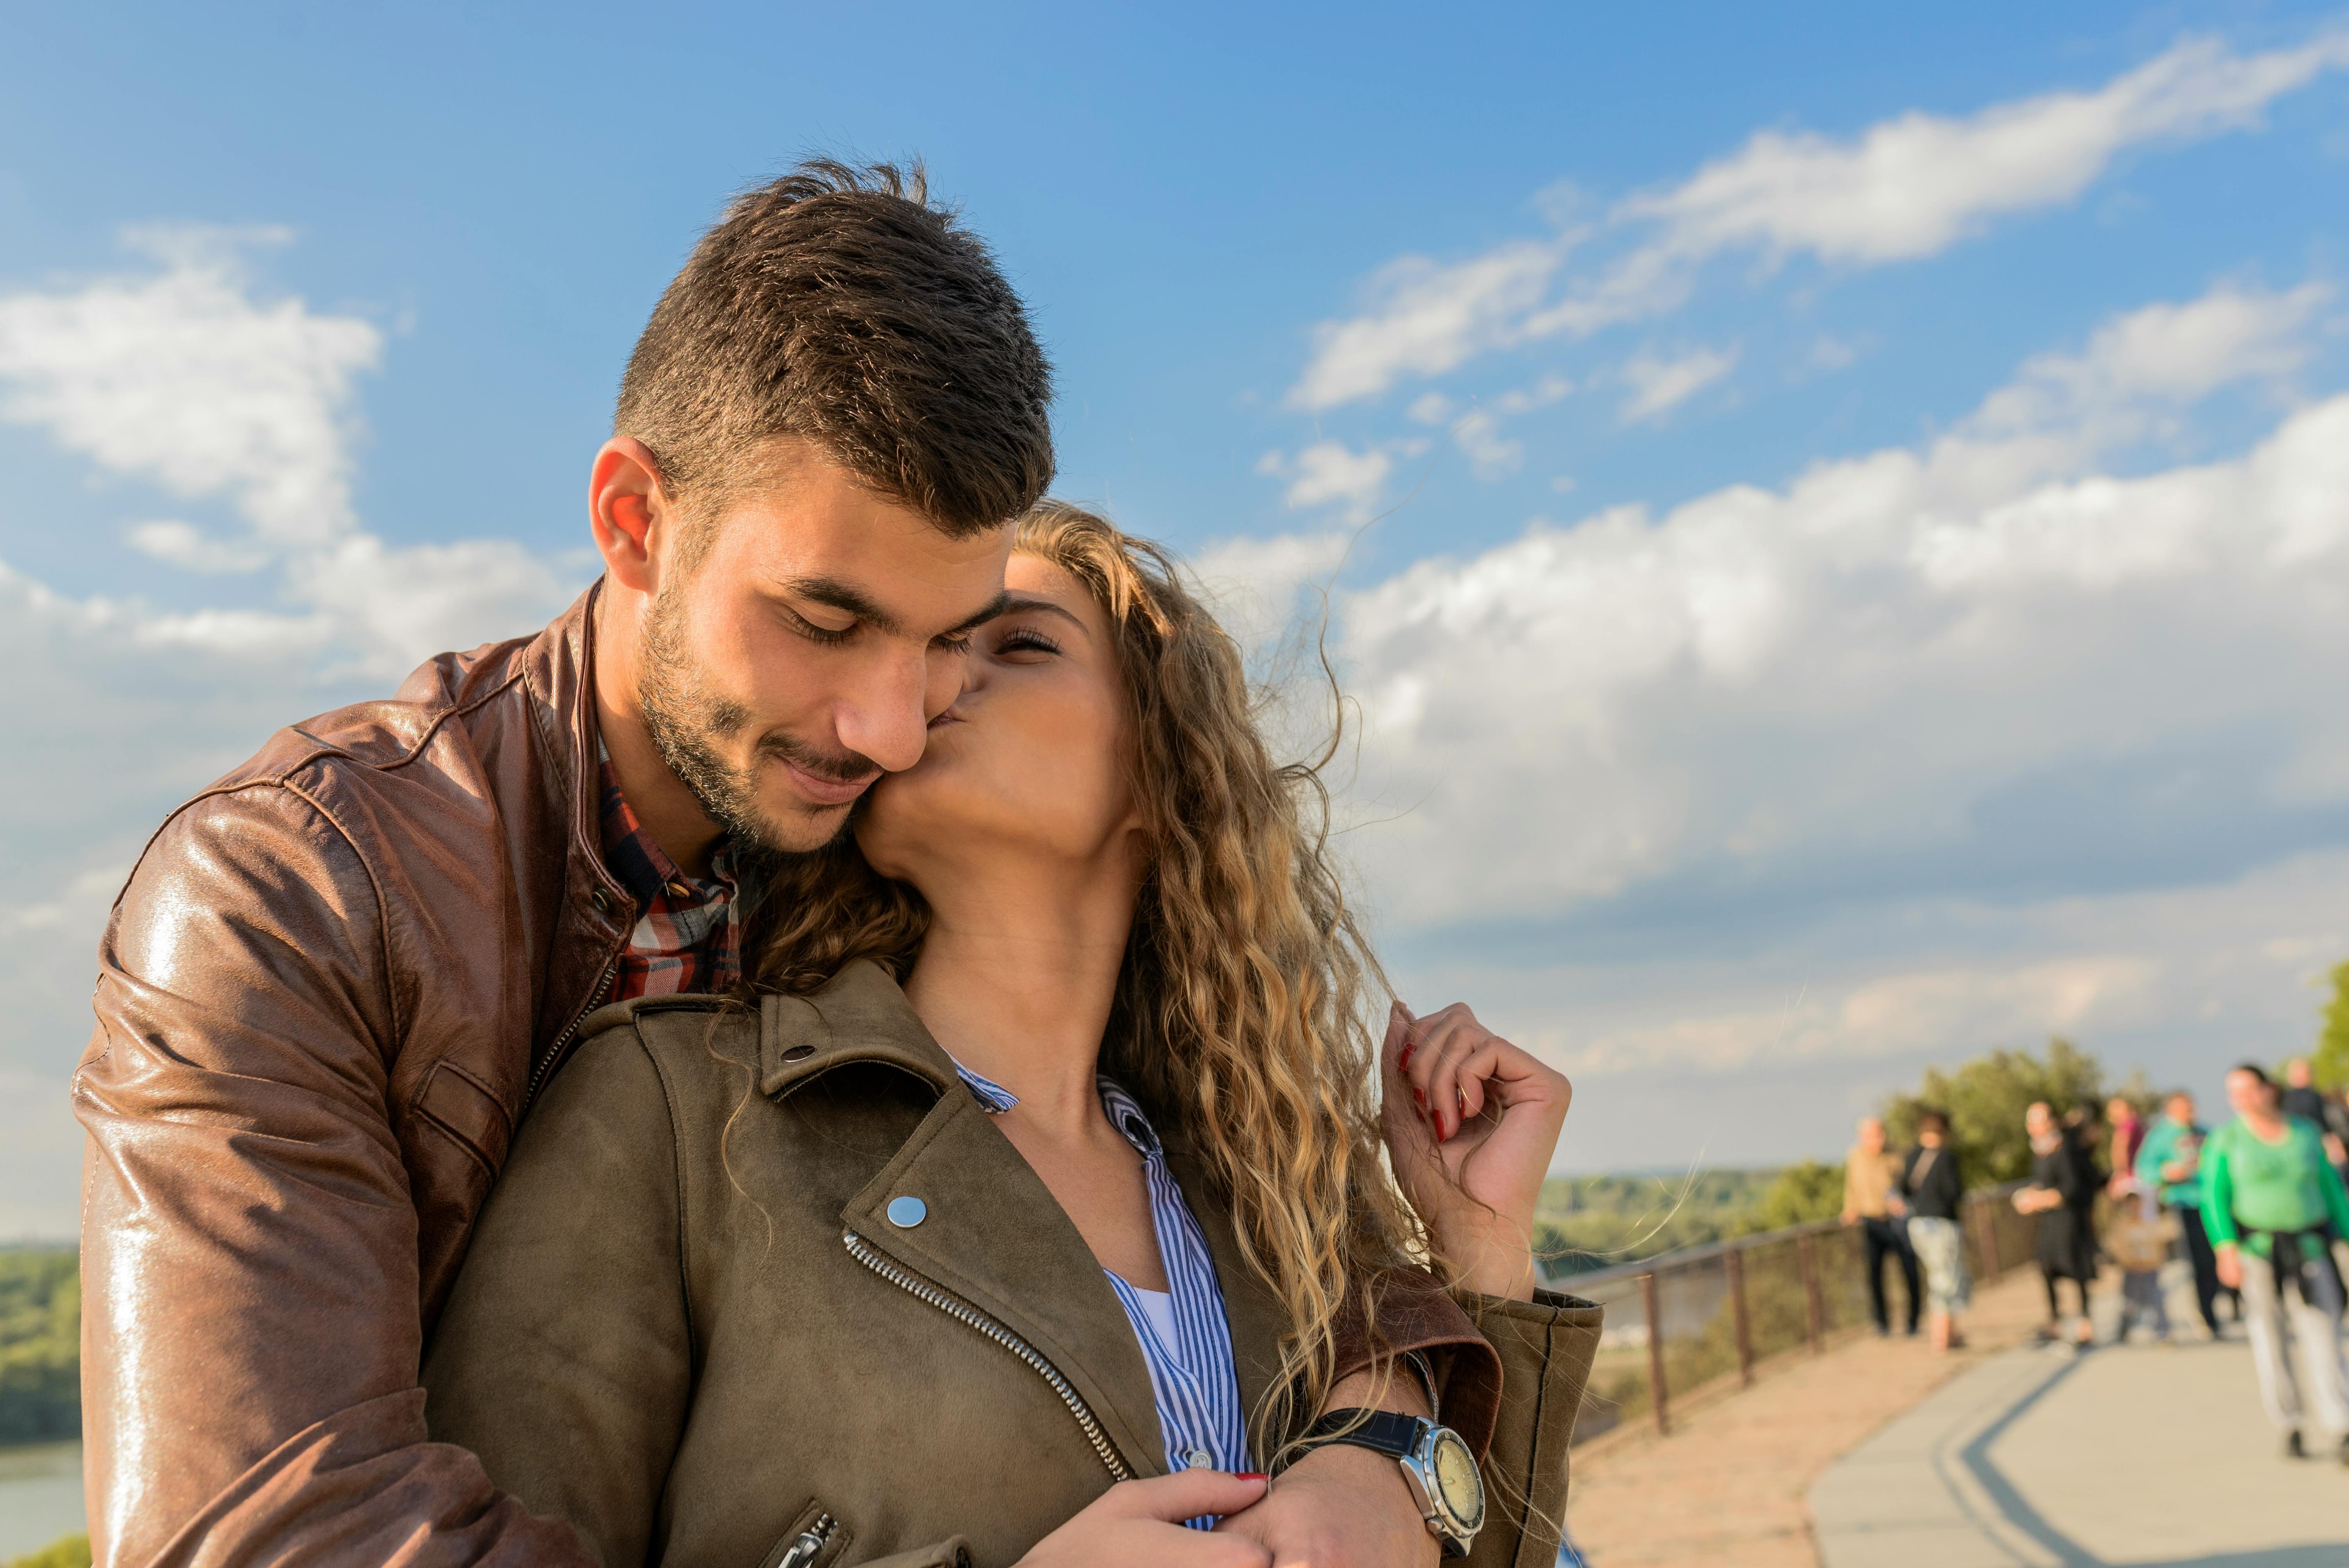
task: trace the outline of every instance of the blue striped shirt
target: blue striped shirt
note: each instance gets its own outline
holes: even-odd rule
[[[1220,1285],[1203,1234],[1168,1167],[1161,1142],[1135,1100],[1107,1076],[1096,1078],[1102,1103],[1111,1123],[1143,1157],[1159,1253],[1170,1287],[1174,1334],[1171,1343],[1143,1303],[1144,1293],[1112,1272],[1103,1271],[1128,1317],[1147,1365],[1170,1470],[1206,1467],[1237,1472],[1252,1469],[1233,1352]],[[1009,1110],[1019,1102],[1009,1091],[957,1063],[957,1071],[981,1105],[995,1115]],[[1187,1521],[1199,1529],[1212,1525],[1210,1519]]]

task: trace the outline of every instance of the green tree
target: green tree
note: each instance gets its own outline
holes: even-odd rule
[[[2060,1037],[2051,1040],[2043,1058],[2025,1051],[1995,1051],[1949,1072],[1930,1068],[1917,1095],[1894,1095],[1883,1112],[1890,1141],[1901,1146],[1913,1145],[1919,1112],[1929,1106],[1942,1109],[1951,1118],[1952,1142],[1971,1184],[1983,1187],[2028,1176],[2032,1159],[2023,1123],[2024,1111],[2034,1101],[2046,1101],[2059,1115],[2075,1106],[2101,1106],[2104,1096],[2102,1066],[2095,1056]]]
[[[14,1559],[5,1568],[90,1568],[93,1561],[91,1546],[88,1536],[84,1534],[64,1538],[37,1552]]]
[[[1816,1159],[1807,1159],[1781,1170],[1753,1210],[1752,1229],[1769,1231],[1837,1216],[1841,1210],[1846,1174],[1842,1165],[1827,1165]]]
[[[79,1433],[78,1325],[80,1299],[76,1252],[67,1249],[0,1249],[0,1445],[68,1438]]]
[[[2314,1083],[2320,1087],[2334,1090],[2349,1085],[2349,961],[2344,961],[2329,971],[2333,994],[2322,1011],[2322,1025],[2312,1062]]]

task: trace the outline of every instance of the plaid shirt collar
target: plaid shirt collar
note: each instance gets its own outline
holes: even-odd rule
[[[647,995],[727,992],[740,981],[740,969],[735,847],[729,840],[713,856],[709,878],[686,877],[641,825],[622,793],[606,752],[600,758],[601,824],[605,866],[634,898],[639,916],[618,963],[608,999],[616,1002]]]

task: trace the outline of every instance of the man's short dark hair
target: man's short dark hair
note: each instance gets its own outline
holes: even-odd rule
[[[948,212],[929,204],[924,171],[815,159],[735,199],[663,295],[632,354],[619,395],[614,433],[640,440],[658,460],[664,486],[678,498],[756,482],[761,447],[777,438],[808,439],[878,493],[921,513],[947,535],[962,538],[1009,523],[1041,496],[1055,472],[1049,417],[1051,374],[1019,300],[986,246]]]

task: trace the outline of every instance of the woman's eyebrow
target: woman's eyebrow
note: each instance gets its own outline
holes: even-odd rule
[[[995,618],[1023,612],[1041,612],[1061,618],[1089,636],[1090,632],[1081,618],[1064,607],[1047,599],[1008,594],[1001,602]]]

